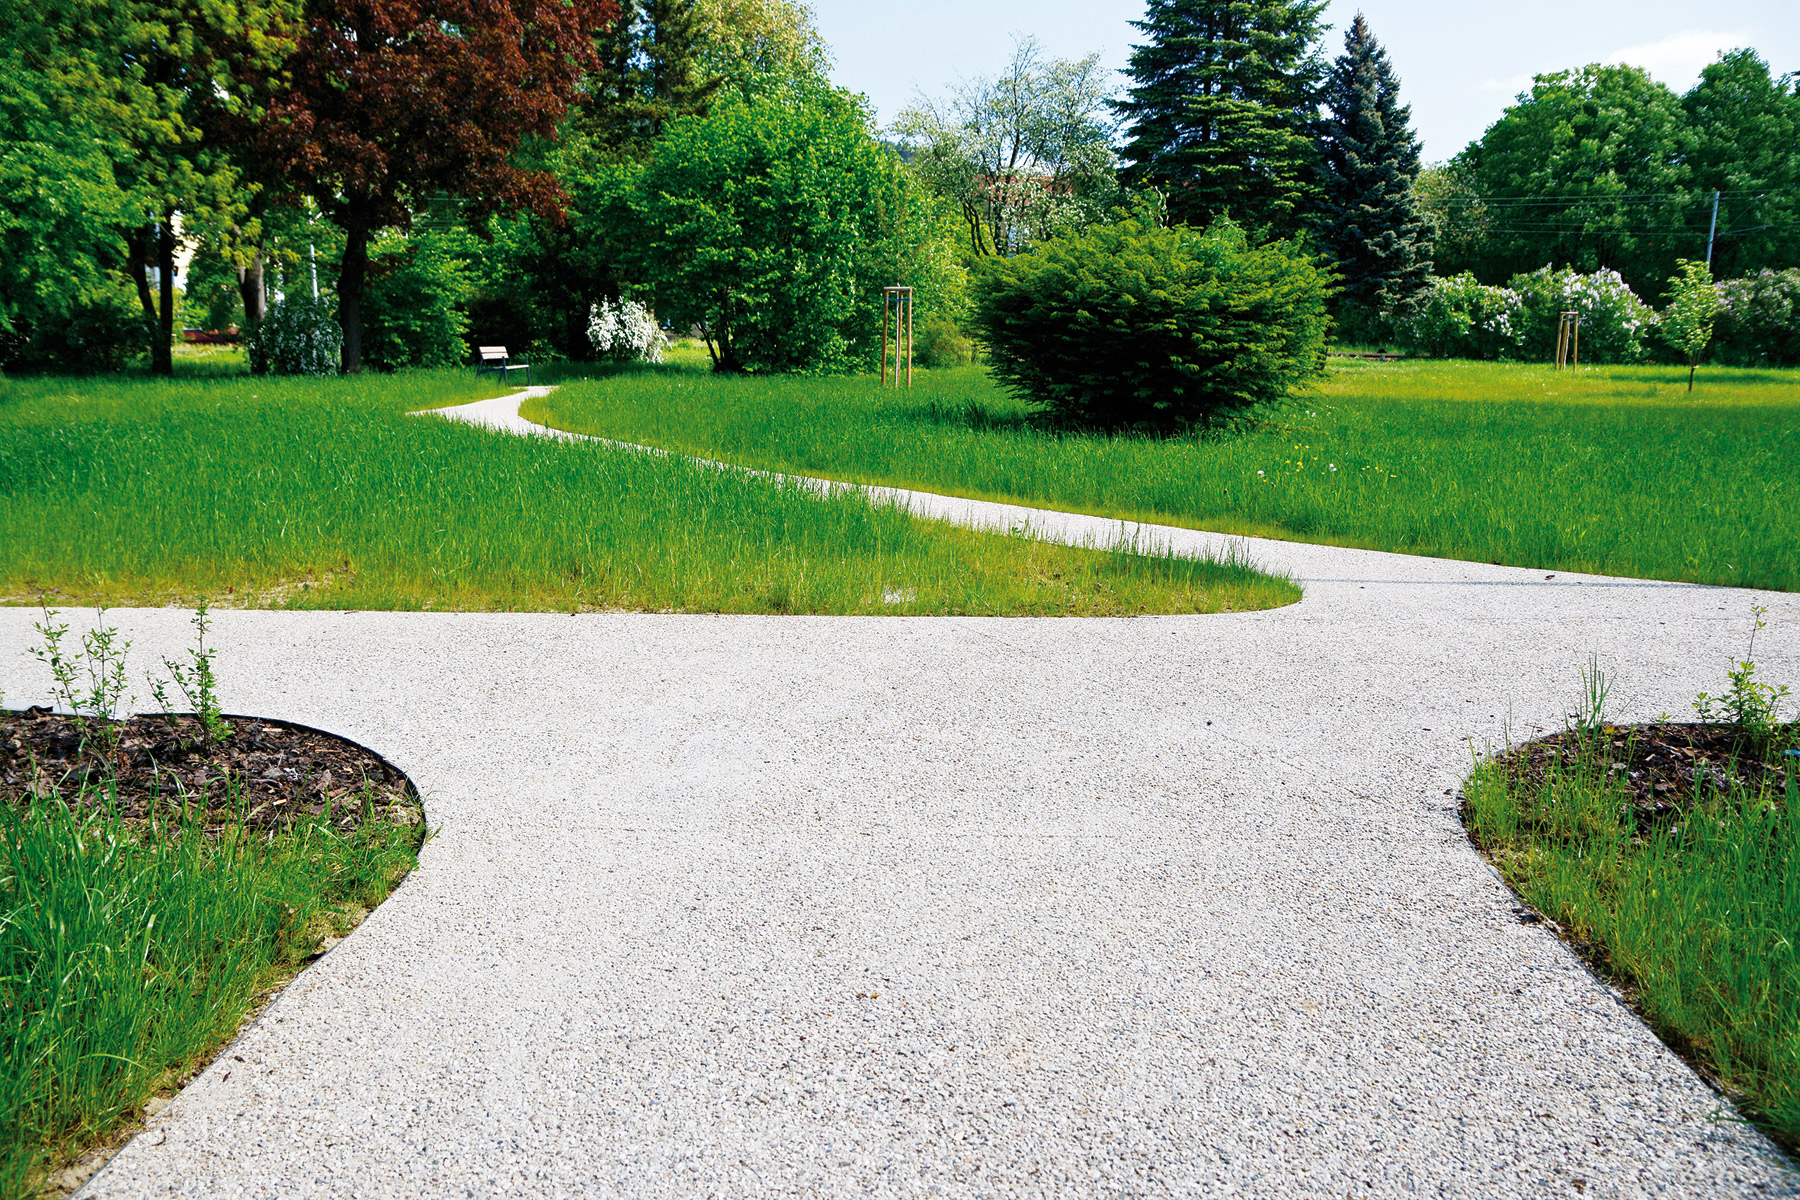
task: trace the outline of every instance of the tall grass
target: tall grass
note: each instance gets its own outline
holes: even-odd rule
[[[804,487],[603,446],[499,435],[408,412],[496,394],[463,371],[316,381],[259,379],[0,381],[0,596],[31,603],[45,589],[71,600],[156,603],[207,593],[217,602],[298,607],[516,609],[613,608],[725,612],[1107,614],[1257,608],[1292,602],[1298,590],[1241,565],[1056,546],[922,521],[852,494],[825,499]]]
[[[1800,1147],[1800,956],[1800,789],[1790,768],[1783,791],[1736,788],[1700,799],[1685,814],[1641,830],[1605,751],[1590,749],[1527,784],[1498,760],[1480,764],[1465,789],[1470,834],[1523,899],[1557,922],[1609,972],[1634,991],[1639,1009],[1664,1038],[1742,1098],[1742,1106],[1791,1148]]]
[[[1226,531],[1538,567],[1795,590],[1800,577],[1800,372],[1711,369],[1690,398],[1684,372],[1671,368],[1587,368],[1565,372],[1525,364],[1335,362],[1321,387],[1253,427],[1228,434],[1168,439],[1060,434],[1031,427],[1021,406],[977,368],[920,374],[911,392],[881,391],[872,380],[719,379],[680,369],[626,374],[583,387],[569,386],[526,406],[526,415],[557,426],[775,469],[1045,505]]]
[[[320,935],[344,930],[359,909],[374,906],[416,862],[419,830],[367,822],[351,834],[336,832],[328,815],[267,837],[233,824],[215,839],[175,817],[156,826],[128,824],[107,812],[103,797],[88,796],[75,805],[38,797],[29,808],[0,807],[0,1200],[29,1196],[37,1180],[138,1111],[148,1097],[179,1082],[233,1033],[262,996],[316,950]]]

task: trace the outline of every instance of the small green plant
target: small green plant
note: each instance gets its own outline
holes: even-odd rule
[[[168,689],[171,682],[181,691],[202,727],[204,739],[209,743],[217,743],[229,737],[233,730],[223,718],[212,663],[216,651],[207,647],[206,639],[210,626],[208,599],[203,596],[198,601],[192,621],[197,635],[195,648],[189,651],[190,663],[187,667],[166,657],[162,662],[171,677],[167,680],[151,679],[151,692],[166,717],[173,714]]]
[[[1790,693],[1788,687],[1768,684],[1758,679],[1754,655],[1756,634],[1766,627],[1766,606],[1752,606],[1753,626],[1745,659],[1736,661],[1728,671],[1729,689],[1724,695],[1715,697],[1703,691],[1692,704],[1702,723],[1733,725],[1753,745],[1766,748],[1793,735],[1793,726],[1782,723],[1780,709]]]
[[[43,645],[30,648],[30,652],[51,670],[54,699],[81,721],[82,737],[79,752],[85,754],[91,739],[99,740],[103,765],[110,774],[114,770],[119,737],[118,710],[129,694],[126,665],[130,642],[120,638],[117,628],[105,625],[106,608],[98,609],[95,627],[82,635],[80,649],[65,649],[63,643],[70,626],[56,622],[60,614],[45,605],[35,629],[43,639]]]
[[[1678,273],[1669,279],[1669,304],[1661,319],[1660,331],[1664,340],[1685,356],[1689,368],[1688,391],[1692,393],[1698,361],[1712,339],[1715,318],[1719,307],[1719,296],[1706,263],[1682,259],[1678,263]]]

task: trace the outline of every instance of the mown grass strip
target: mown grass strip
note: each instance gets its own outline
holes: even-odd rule
[[[1240,564],[1061,546],[919,520],[854,494],[823,498],[804,486],[601,446],[505,436],[406,413],[495,395],[462,371],[313,381],[239,378],[0,381],[0,597],[28,604],[47,591],[60,602],[163,603],[205,594],[219,604],[307,608],[681,611],[1092,616],[1255,609],[1293,602],[1299,589]]]
[[[108,812],[104,795],[84,795],[71,803],[41,796],[25,807],[0,806],[0,1200],[27,1197],[52,1173],[140,1111],[147,1098],[177,1085],[236,1031],[247,1014],[316,951],[322,936],[344,932],[415,866],[423,829],[368,821],[346,835],[333,827],[329,814],[271,835],[256,836],[237,823],[213,837],[171,811],[160,823],[126,822]]]
[[[882,391],[871,379],[728,379],[682,368],[631,371],[561,389],[524,407],[525,416],[559,427],[772,469],[1241,533],[1534,567],[1791,590],[1800,585],[1800,372],[1713,369],[1690,398],[1684,371],[1650,366],[1567,370],[1516,364],[1335,362],[1322,385],[1290,408],[1235,433],[1168,439],[1059,433],[1032,427],[1022,406],[978,368],[920,373],[911,392]]]

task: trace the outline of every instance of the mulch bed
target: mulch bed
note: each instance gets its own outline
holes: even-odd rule
[[[378,755],[343,738],[284,722],[247,717],[225,717],[232,733],[214,745],[206,743],[199,720],[186,716],[144,715],[121,720],[108,729],[38,707],[20,711],[0,710],[0,803],[23,807],[34,796],[56,796],[79,808],[115,805],[119,815],[134,823],[151,819],[153,803],[159,816],[185,813],[213,832],[239,821],[256,830],[282,828],[329,813],[334,827],[350,831],[366,819],[413,826],[423,821],[421,801],[410,780]],[[109,772],[104,746],[108,732],[119,736]]]
[[[1772,748],[1760,756],[1734,726],[1687,723],[1659,723],[1623,727],[1603,726],[1608,767],[1632,805],[1641,831],[1685,814],[1696,801],[1742,786],[1752,794],[1781,793],[1786,787],[1786,771],[1800,769],[1800,761]],[[1512,779],[1534,787],[1543,781],[1552,764],[1560,760],[1573,764],[1581,761],[1581,734],[1566,731],[1525,743],[1498,757]]]

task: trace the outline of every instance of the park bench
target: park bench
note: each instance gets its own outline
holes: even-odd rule
[[[478,378],[487,374],[497,374],[506,380],[510,379],[510,371],[522,369],[525,373],[525,384],[529,387],[531,382],[529,361],[515,364],[510,362],[506,346],[479,346],[478,350],[479,362],[476,373]]]

